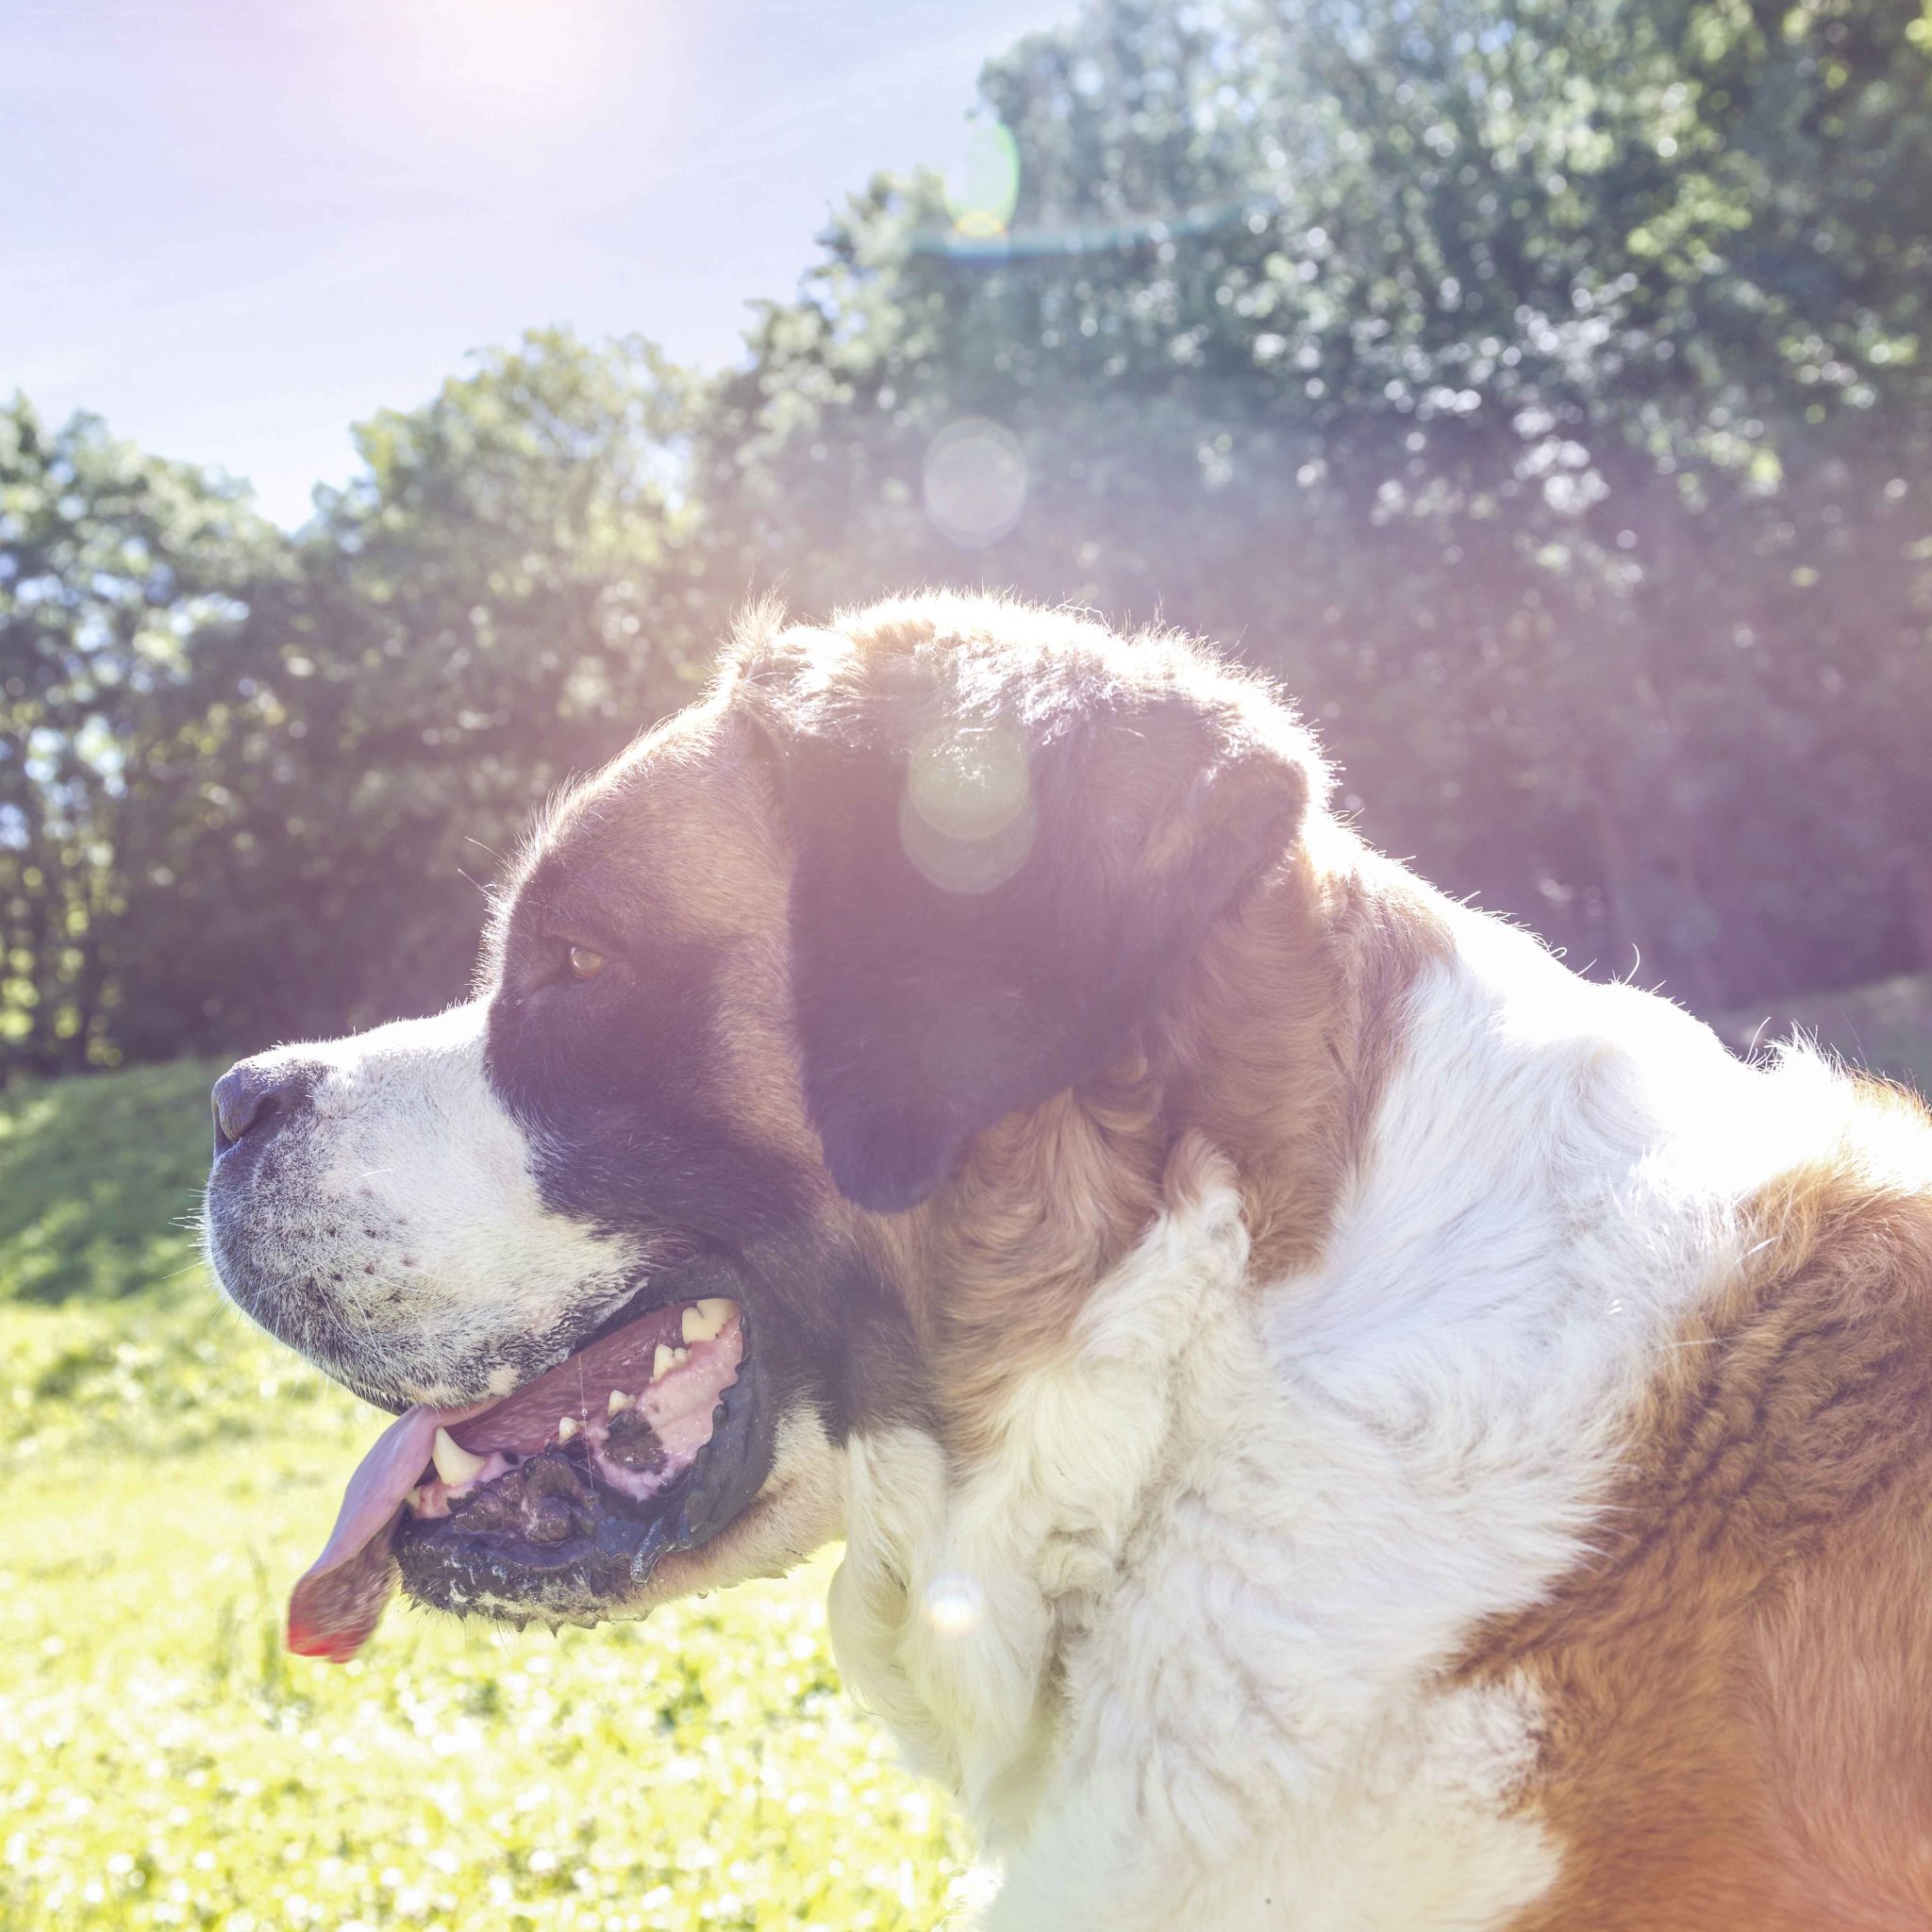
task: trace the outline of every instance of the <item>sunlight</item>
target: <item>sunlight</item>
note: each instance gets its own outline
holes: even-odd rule
[[[931,521],[946,537],[965,548],[991,544],[1010,532],[1020,518],[1027,490],[1027,464],[1024,449],[1009,430],[988,419],[968,416],[946,425],[927,446],[922,468],[924,503]]]
[[[964,1575],[942,1575],[932,1580],[923,1592],[923,1607],[926,1620],[936,1633],[944,1637],[961,1637],[971,1634],[982,1620],[985,1609],[984,1591],[975,1578]]]
[[[536,121],[579,108],[605,91],[610,75],[605,59],[615,24],[608,0],[407,0],[368,16],[373,53],[380,46],[397,76],[423,85],[425,104]]]

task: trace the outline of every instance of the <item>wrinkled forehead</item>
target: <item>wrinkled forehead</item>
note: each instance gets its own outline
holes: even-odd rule
[[[670,717],[603,770],[559,795],[535,826],[508,890],[500,900],[491,951],[497,964],[521,943],[547,934],[618,943],[641,927],[697,942],[741,940],[783,928],[786,882],[781,845],[759,773],[746,752],[744,725],[714,705],[705,705]]]

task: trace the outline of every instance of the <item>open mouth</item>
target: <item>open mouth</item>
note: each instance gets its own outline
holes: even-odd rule
[[[619,1325],[505,1398],[457,1408],[412,1407],[383,1434],[352,1476],[336,1526],[321,1557],[294,1586],[287,1639],[291,1651],[343,1662],[370,1637],[399,1578],[414,1597],[436,1607],[561,1622],[593,1622],[641,1584],[662,1556],[702,1543],[737,1516],[754,1497],[771,1463],[770,1422],[740,1304],[717,1296],[658,1307]]]

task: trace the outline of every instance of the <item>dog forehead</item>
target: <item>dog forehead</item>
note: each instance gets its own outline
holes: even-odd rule
[[[709,704],[675,714],[557,803],[533,834],[516,889],[517,903],[539,902],[558,917],[578,910],[618,918],[641,908],[692,938],[739,937],[777,926],[783,921],[787,883],[781,843],[761,787],[749,764],[742,730]]]

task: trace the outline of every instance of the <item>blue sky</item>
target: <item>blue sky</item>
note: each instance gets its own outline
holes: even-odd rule
[[[154,452],[219,465],[255,481],[264,509],[285,523],[301,519],[316,480],[341,481],[354,465],[347,425],[384,406],[418,403],[475,347],[508,341],[529,324],[568,323],[591,335],[641,329],[681,358],[716,365],[735,354],[748,297],[789,295],[830,209],[876,168],[946,163],[958,149],[982,59],[1075,9],[1066,0],[0,0],[0,393],[22,388],[48,417],[85,406]]]

